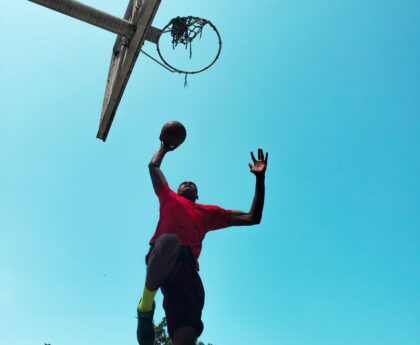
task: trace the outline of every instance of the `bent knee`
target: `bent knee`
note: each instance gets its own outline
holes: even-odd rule
[[[170,257],[174,256],[179,249],[181,244],[180,240],[178,236],[174,234],[163,234],[156,240],[154,248],[154,251],[163,257]]]

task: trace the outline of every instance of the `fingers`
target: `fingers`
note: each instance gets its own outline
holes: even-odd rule
[[[260,161],[264,161],[266,163],[268,159],[268,151],[265,155],[265,158],[264,155],[263,149],[259,148],[258,151],[258,160]],[[251,156],[254,163],[257,161],[253,153],[254,152],[251,152]]]
[[[265,165],[267,165],[268,161],[268,152],[266,152],[264,156],[264,150],[260,148],[258,150],[258,161],[255,157],[252,151],[251,152],[251,156],[254,165],[258,162],[264,162]],[[254,168],[250,165],[252,164],[249,164],[251,169]]]
[[[179,146],[176,146],[172,145],[172,146],[167,144],[163,141],[161,141],[161,146],[164,150],[168,151],[172,151],[176,149]]]
[[[264,159],[263,152],[261,148],[259,148],[258,151],[258,160],[260,160],[260,161]]]
[[[252,159],[254,164],[255,164],[256,160],[254,155],[252,151],[250,152],[251,156]]]
[[[251,171],[253,167],[253,165],[251,163],[248,163],[248,165],[250,169]]]

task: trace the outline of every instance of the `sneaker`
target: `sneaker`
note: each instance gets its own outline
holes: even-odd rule
[[[153,320],[153,317],[155,309],[155,304],[153,301],[153,307],[152,311],[145,312],[141,312],[137,309],[138,322],[137,329],[137,337],[139,345],[154,345],[155,335]]]

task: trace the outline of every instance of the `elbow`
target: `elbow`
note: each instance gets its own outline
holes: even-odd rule
[[[256,217],[252,217],[249,222],[249,225],[257,225],[261,223],[261,217],[260,217],[254,216]]]

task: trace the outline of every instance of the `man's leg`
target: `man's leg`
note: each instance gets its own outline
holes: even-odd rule
[[[178,236],[171,234],[164,234],[157,239],[151,252],[148,259],[146,279],[143,295],[143,297],[139,305],[139,311],[143,312],[152,311],[154,297],[161,284],[174,265],[177,259],[180,246],[180,242]]]
[[[175,345],[195,345],[197,339],[196,334],[196,330],[192,327],[186,326],[188,327],[180,327],[175,330],[173,336],[172,340],[174,344]]]
[[[204,326],[201,319],[202,311],[204,306],[205,294],[201,279],[196,269],[196,261],[189,248],[181,247],[179,257],[175,267],[168,276],[161,288],[162,293],[164,297],[163,304],[167,320],[168,332],[174,344],[175,345],[195,345],[196,339],[201,335]]]
[[[175,264],[179,254],[180,242],[178,236],[171,234],[165,234],[159,237],[149,255],[147,267],[146,281],[143,293],[143,296],[138,306],[138,318],[137,337],[140,345],[153,345],[155,336],[153,325],[154,303],[154,296],[164,280]]]
[[[157,239],[151,252],[148,260],[146,280],[146,287],[150,290],[157,290],[161,285],[163,281],[173,267],[178,257],[180,246],[180,241],[177,235],[171,234],[164,234]]]

